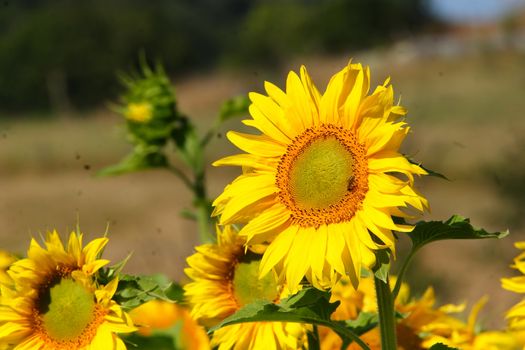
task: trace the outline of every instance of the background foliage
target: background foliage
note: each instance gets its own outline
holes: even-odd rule
[[[0,12],[0,103],[2,110],[33,110],[86,108],[105,101],[118,92],[114,72],[134,66],[139,51],[143,50],[151,56],[163,61],[169,74],[186,74],[192,70],[215,66],[219,64],[233,66],[274,65],[291,54],[314,52],[337,52],[342,50],[368,47],[408,33],[422,25],[427,18],[420,0],[324,0],[320,1],[302,0],[271,1],[226,0],[222,1],[206,0],[158,0],[153,3],[146,0],[94,0],[90,1],[54,0],[39,1],[33,0],[13,1],[5,0]]]

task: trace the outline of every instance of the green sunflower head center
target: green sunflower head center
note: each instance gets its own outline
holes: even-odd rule
[[[297,206],[303,209],[322,209],[338,203],[348,193],[354,174],[354,160],[352,155],[341,143],[336,137],[327,137],[325,138],[320,138],[308,144],[296,158],[293,163],[289,175],[289,190]]]
[[[40,307],[43,314],[43,325],[49,336],[58,341],[65,341],[72,340],[81,335],[93,320],[95,316],[95,305],[94,294],[77,282],[69,278],[62,278],[59,282],[53,285],[40,301],[41,303]]]
[[[278,286],[274,276],[270,273],[265,276],[261,279],[259,279],[259,271],[260,259],[255,260],[244,261],[238,262],[235,268],[233,280],[233,293],[240,307],[250,303],[256,300],[266,300],[273,301],[277,299],[279,294],[278,290]]]

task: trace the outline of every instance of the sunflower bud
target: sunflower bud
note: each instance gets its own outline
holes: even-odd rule
[[[172,135],[185,124],[182,119],[176,108],[176,100],[173,92],[173,88],[162,66],[159,64],[153,69],[145,63],[141,63],[140,73],[121,77],[122,82],[126,89],[125,93],[121,97],[121,104],[116,111],[124,116],[127,122],[127,127],[131,140],[134,144],[153,145],[163,147]]]

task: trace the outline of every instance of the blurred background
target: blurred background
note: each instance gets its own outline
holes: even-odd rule
[[[439,303],[467,301],[469,306],[486,293],[492,297],[482,316],[485,326],[503,327],[503,312],[519,298],[500,288],[500,277],[514,275],[509,266],[517,252],[512,242],[525,239],[525,119],[525,0],[451,0],[289,0],[285,1],[211,0],[124,0],[60,1],[1,0],[0,13],[0,248],[24,253],[31,237],[55,228],[65,235],[79,223],[89,240],[109,229],[110,244],[105,253],[115,262],[134,252],[126,270],[131,273],[162,273],[184,282],[183,263],[198,241],[195,224],[180,217],[179,212],[190,204],[191,195],[172,174],[159,170],[108,178],[94,178],[97,171],[120,160],[132,148],[125,140],[124,121],[107,108],[122,91],[116,73],[136,69],[140,51],[164,64],[174,84],[180,110],[191,116],[203,131],[213,121],[224,99],[251,91],[262,91],[265,79],[283,87],[287,72],[305,63],[321,91],[331,75],[340,70],[350,59],[371,66],[373,83],[377,85],[390,75],[396,94],[409,110],[408,121],[414,130],[403,147],[405,152],[432,169],[446,174],[451,182],[429,177],[417,183],[430,200],[433,211],[426,217],[443,220],[455,213],[470,217],[475,225],[494,230],[511,229],[511,237],[498,241],[445,241],[425,247],[415,259],[408,276],[416,296],[431,284],[435,287]],[[209,162],[236,151],[222,136],[226,130],[240,128],[240,120],[230,120],[215,137],[207,155]],[[237,169],[210,169],[207,180],[213,198],[237,175]],[[399,258],[410,244],[402,236]]]

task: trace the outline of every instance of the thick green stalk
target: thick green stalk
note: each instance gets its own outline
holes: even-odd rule
[[[379,320],[379,325],[381,337],[382,350],[397,350],[396,331],[396,322],[394,310],[394,304],[391,290],[389,284],[376,277],[374,277],[378,308]],[[388,275],[386,279],[388,282]]]
[[[213,241],[212,226],[211,214],[210,205],[208,201],[206,190],[205,179],[205,174],[203,170],[195,174],[194,193],[194,206],[197,210],[196,215],[199,233],[200,243],[209,243]]]
[[[311,350],[320,350],[320,340],[319,336],[318,327],[315,323],[313,326],[312,332],[308,332],[308,349]]]

